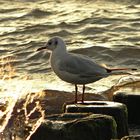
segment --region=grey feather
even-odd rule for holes
[[[103,67],[99,65],[93,61],[92,62],[91,58],[78,54],[74,54],[70,53],[69,54],[67,57],[60,61],[59,66],[59,70],[61,71],[65,71],[72,74],[77,74],[81,77],[90,77],[95,76],[104,77],[107,73],[106,69]]]

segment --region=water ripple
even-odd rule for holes
[[[139,0],[134,0],[130,2],[130,0],[102,0],[98,1],[86,0],[80,0],[66,1],[60,0],[59,2],[42,0],[38,2],[39,1],[34,0],[21,2],[13,1],[13,5],[10,6],[11,2],[7,0],[7,7],[5,7],[5,1],[0,1],[1,4],[0,7],[1,8],[0,13],[1,17],[0,22],[0,51],[1,57],[6,56],[13,56],[17,59],[12,64],[20,71],[28,71],[29,73],[44,72],[50,70],[49,61],[49,54],[46,52],[35,52],[36,49],[43,46],[48,39],[53,36],[61,36],[66,42],[68,49],[73,50],[73,52],[82,54],[87,55],[93,58],[97,61],[101,63],[105,63],[109,65],[127,65],[134,65],[138,66],[140,57],[139,56],[140,36],[139,38],[140,31],[139,29],[140,25],[139,21],[140,21],[139,3]]]
[[[48,16],[52,14],[51,12],[45,11],[37,8],[32,10],[31,11],[22,17],[25,17],[23,18],[28,17],[41,18],[46,17],[44,16]]]

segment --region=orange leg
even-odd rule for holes
[[[83,88],[82,99],[82,103],[84,103],[84,99],[85,89],[85,85],[83,83]]]
[[[75,84],[75,103],[77,103],[77,95],[78,89],[77,84]]]

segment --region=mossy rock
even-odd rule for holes
[[[83,113],[63,113],[65,114],[51,116],[46,119],[48,120],[45,120],[32,136],[30,140],[109,140],[112,138],[116,138],[116,123],[112,117],[111,116],[95,114]]]
[[[131,124],[140,124],[140,111],[137,109],[140,105],[140,93],[137,93],[133,94],[135,93],[120,92],[116,92],[113,96],[113,100],[124,104],[127,106],[128,110],[128,123]]]
[[[122,137],[127,135],[129,134],[128,130],[127,113],[127,107],[123,104],[115,102],[105,101],[85,101],[84,103],[72,104],[66,105],[65,108],[65,112],[68,113],[88,113],[90,112],[98,114],[104,114],[108,115],[113,116],[117,124],[117,128],[118,138],[122,138]]]

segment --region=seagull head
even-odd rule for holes
[[[54,37],[48,40],[48,41],[45,45],[45,46],[38,49],[36,50],[38,51],[46,49],[52,51],[57,50],[55,49],[63,50],[61,49],[65,50],[66,49],[65,44],[65,43],[62,38],[58,37]]]

